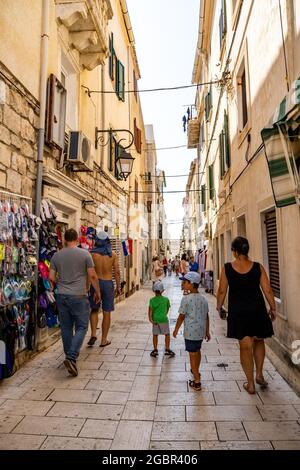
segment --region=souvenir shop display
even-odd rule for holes
[[[43,199],[41,203],[41,210],[40,212],[41,224],[39,232],[39,250],[38,273],[38,295],[37,318],[37,324],[39,328],[52,327],[58,326],[58,318],[55,297],[49,279],[50,263],[53,256],[58,250],[62,248],[62,235],[61,230],[56,221],[57,217],[56,211],[54,206],[49,200]]]
[[[0,379],[10,376],[13,371],[15,354],[27,348],[32,350],[34,346],[35,318],[35,271],[37,264],[36,242],[38,237],[37,232],[41,221],[30,212],[30,208],[25,198],[16,203],[18,198],[3,192],[0,201],[0,339],[6,344],[6,359],[5,364],[1,364],[0,373]]]
[[[94,245],[94,241],[96,237],[96,229],[92,227],[87,227],[83,225],[80,227],[79,246],[79,247],[86,250],[91,251]]]

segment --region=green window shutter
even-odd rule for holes
[[[125,101],[125,76],[124,67],[122,63],[118,60],[117,61],[116,85],[116,93],[117,95],[120,100]]]
[[[225,155],[225,160],[227,168],[227,169],[230,168],[231,161],[230,150],[229,130],[228,123],[228,116],[226,111],[224,111],[224,137],[225,143],[224,141]]]
[[[113,172],[113,165],[115,149],[115,144],[114,139],[111,133],[110,132],[109,150],[109,154],[108,167],[109,171]]]
[[[220,178],[222,179],[225,173],[224,156],[224,135],[223,131],[222,131],[219,136],[219,150],[220,168]]]
[[[206,211],[206,185],[201,185],[201,203],[203,207],[202,208],[203,211]]]
[[[114,80],[114,51],[113,38],[113,34],[112,32],[109,38],[109,74],[111,79]]]
[[[213,165],[209,165],[209,196],[211,200],[213,199],[214,195],[214,178],[213,169]]]

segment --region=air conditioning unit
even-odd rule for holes
[[[69,164],[72,164],[74,171],[93,171],[93,161],[92,144],[90,140],[84,135],[82,131],[70,131],[69,136],[67,159],[66,159]]]

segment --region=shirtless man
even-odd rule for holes
[[[100,288],[103,314],[102,329],[102,335],[100,345],[102,347],[109,345],[112,341],[108,341],[107,337],[110,326],[111,319],[110,314],[114,309],[114,285],[112,279],[113,270],[115,275],[116,285],[116,289],[117,295],[120,295],[120,271],[116,253],[112,251],[110,241],[107,232],[101,231],[97,235],[95,247],[91,252],[99,282]],[[91,313],[90,317],[91,331],[91,337],[88,343],[89,346],[93,346],[96,340],[97,340],[96,333],[98,322],[98,317],[100,306],[100,302],[96,303],[94,299],[94,290],[92,285],[90,292],[90,299]]]

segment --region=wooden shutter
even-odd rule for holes
[[[219,136],[219,150],[220,168],[220,175],[221,179],[222,179],[225,173],[224,156],[224,135],[223,131],[222,131]]]
[[[138,202],[138,182],[139,181],[135,180],[135,203],[137,206]]]
[[[125,76],[124,67],[122,63],[118,60],[117,61],[117,65],[116,84],[116,93],[118,97],[120,100],[125,101],[125,82],[124,84]]]
[[[137,126],[136,122],[136,118],[134,118],[134,141],[136,149],[139,154],[141,154],[142,149],[141,148],[141,143],[142,145],[141,138],[141,131]]]
[[[230,167],[231,162],[230,145],[229,132],[228,119],[228,115],[226,111],[224,111],[224,141],[225,161],[227,169],[231,168]]]
[[[280,278],[279,265],[278,246],[277,231],[276,218],[276,214],[275,210],[269,212],[265,214],[266,234],[267,240],[268,254],[269,270],[269,274],[271,286],[276,297],[280,298]]]
[[[202,208],[202,209],[205,213],[206,209],[206,185],[201,185],[201,203],[203,207]]]
[[[214,178],[213,169],[213,165],[209,165],[209,189],[210,199],[212,200],[214,197]]]

